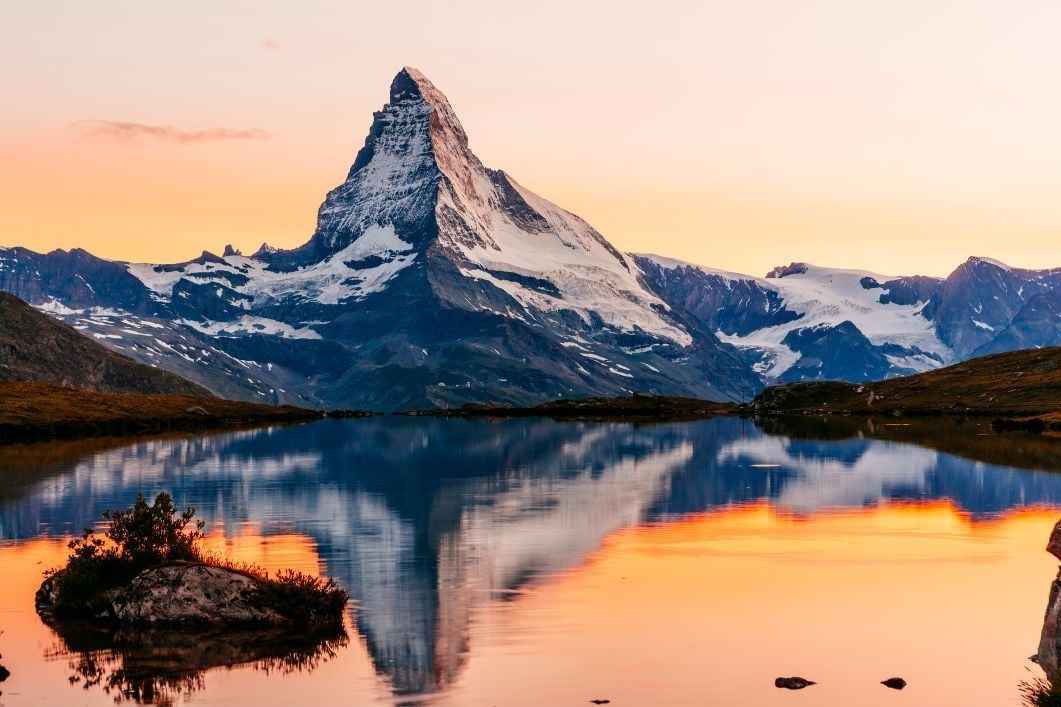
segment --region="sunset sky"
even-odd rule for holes
[[[1061,4],[1053,0],[994,0],[863,2],[857,0],[609,1],[508,3],[490,0],[459,2],[69,2],[4,0],[0,30],[0,244],[43,249],[82,247],[106,258],[173,262],[232,245],[250,251],[263,242],[290,248],[308,240],[324,192],[342,181],[397,70],[416,65],[450,98],[480,159],[586,219],[623,250],[655,253],[755,275],[792,260],[901,273],[946,274],[969,255],[986,255],[1023,267],[1061,266]]]

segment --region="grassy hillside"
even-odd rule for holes
[[[148,434],[173,430],[200,430],[304,421],[320,419],[322,412],[286,406],[271,406],[192,396],[154,394],[127,394],[86,391],[32,382],[0,382],[0,442],[110,435]]]
[[[160,393],[178,395],[211,396],[207,390],[174,374],[139,363],[106,348],[72,328],[36,310],[21,300],[6,293],[0,293],[0,381],[30,381],[95,391],[139,393]]]
[[[753,405],[756,412],[764,414],[820,414],[933,415],[946,414],[1015,417],[1050,415],[1061,419],[1061,346],[997,354],[969,360],[949,367],[912,376],[862,384],[835,382],[805,382],[770,387],[756,397]]]

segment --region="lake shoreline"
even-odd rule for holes
[[[252,428],[275,424],[294,424],[322,419],[325,415],[323,411],[287,406],[275,406],[202,397],[153,394],[107,393],[80,390],[51,385],[25,382],[0,383],[0,445],[98,437],[137,437],[179,432],[198,432]]]

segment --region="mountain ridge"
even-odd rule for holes
[[[564,397],[625,395],[635,391],[737,401],[760,383],[732,348],[655,293],[632,262],[582,219],[525,189],[503,171],[485,168],[470,149],[467,136],[447,99],[420,72],[407,68],[398,73],[343,183],[329,192],[319,208],[317,229],[304,245],[291,250],[264,248],[247,257],[230,248],[176,265],[114,264],[80,253],[39,255],[23,250],[0,253],[0,288],[28,296],[35,305],[106,338],[110,345],[137,358],[157,360],[225,396],[306,405],[394,409],[498,402],[528,406]],[[125,339],[113,327],[134,312],[142,325],[166,330],[155,342]],[[92,285],[105,275],[122,287]],[[71,293],[70,280],[87,285]]]
[[[561,398],[625,396],[635,392],[736,402],[776,381],[824,378],[864,380],[930,370],[991,346],[1036,345],[1061,331],[1051,294],[1061,283],[1061,271],[1023,271],[975,257],[946,279],[915,276],[889,279],[866,271],[829,270],[799,262],[776,268],[767,279],[717,271],[655,256],[623,254],[581,218],[524,188],[504,171],[483,166],[448,99],[420,72],[408,66],[398,73],[342,183],[327,193],[319,208],[316,228],[304,245],[287,250],[265,245],[248,257],[230,247],[173,265],[105,261],[81,249],[40,254],[21,248],[0,249],[0,287],[95,337],[119,353],[171,370],[224,397],[276,404],[392,410],[498,403],[527,408]]]

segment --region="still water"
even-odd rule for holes
[[[373,418],[130,444],[96,441],[0,449],[0,662],[13,673],[0,687],[0,705],[107,705],[122,701],[215,705],[252,704],[583,705],[606,698],[614,705],[1018,705],[1018,683],[1042,673],[1028,658],[1036,648],[1049,587],[1058,566],[1042,549],[1061,508],[1061,474],[1034,468],[1017,437],[993,445],[978,426],[949,431],[935,447],[861,435],[861,430],[765,433],[750,422],[734,419],[660,425]],[[330,576],[351,592],[346,635],[318,641],[259,635],[60,635],[39,622],[31,605],[43,569],[62,563],[70,536],[97,522],[102,511],[165,490],[206,519],[211,548],[270,569],[289,567]],[[772,680],[781,675],[800,675],[820,683],[797,693],[777,689]],[[878,684],[895,675],[910,682],[901,693]]]

